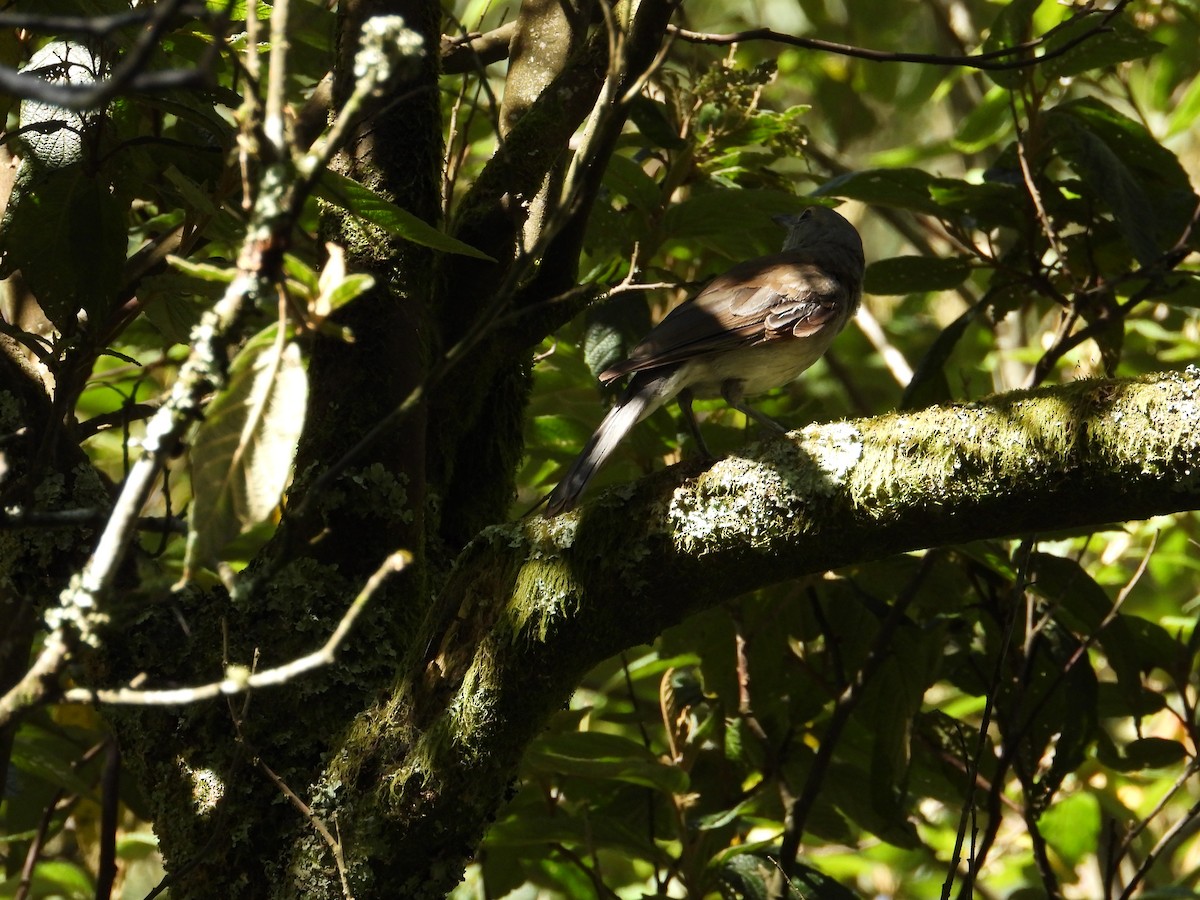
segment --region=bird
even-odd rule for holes
[[[865,261],[862,239],[853,225],[839,213],[824,206],[810,206],[801,212],[773,217],[788,230],[781,252],[737,264],[673,310],[632,349],[627,358],[608,367],[598,378],[605,385],[632,374],[627,387],[546,500],[545,516],[550,519],[574,508],[594,474],[636,424],[675,397],[700,450],[710,458],[692,411],[692,398],[722,396],[727,403],[773,432],[783,434],[786,429],[745,402],[745,397],[787,384],[817,361],[855,313],[861,300]]]

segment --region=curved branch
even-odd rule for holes
[[[415,861],[426,860],[442,869],[396,887],[406,896],[437,896],[447,888],[445,866],[476,844],[482,824],[492,818],[524,748],[591,665],[628,646],[644,642],[686,616],[770,583],[918,549],[1024,533],[1105,524],[1200,507],[1200,369],[1131,381],[1087,381],[963,405],[811,427],[784,439],[757,444],[706,469],[688,463],[609,491],[573,513],[547,521],[533,518],[487,530],[463,552],[417,647],[430,647],[386,706],[360,717],[360,727],[325,777],[333,785],[386,786],[387,815],[343,818],[357,823],[348,865],[381,866],[368,852],[386,835],[404,868],[375,874],[413,877]],[[345,796],[351,814],[359,801]]]
[[[1043,36],[1009,47],[974,55],[948,55],[877,50],[782,33],[768,28],[749,29],[741,32],[720,34],[696,32],[673,26],[668,27],[669,33],[685,41],[701,44],[725,45],[750,41],[767,41],[877,62],[901,62],[955,66],[991,71],[1015,70],[1035,66],[1063,55],[1093,37],[1109,31],[1108,24],[1130,1],[1122,0],[1111,9],[1104,12],[1099,24],[1059,47],[1040,56],[1017,59],[1003,59],[1021,53],[1025,53],[1045,44],[1055,29]],[[1083,17],[1096,14],[1096,10],[1088,8],[1063,23],[1058,28],[1072,23]]]
[[[65,109],[80,111],[102,108],[110,99],[122,93],[139,94],[156,93],[175,89],[207,86],[211,80],[208,69],[221,43],[215,40],[196,69],[171,69],[159,71],[146,71],[151,53],[160,46],[163,36],[176,18],[186,9],[184,0],[164,0],[147,20],[145,29],[110,77],[86,84],[51,83],[36,75],[20,73],[12,69],[0,66],[0,92]],[[111,22],[103,22],[99,25],[107,27]]]

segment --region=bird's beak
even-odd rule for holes
[[[792,213],[775,214],[771,216],[772,221],[785,228],[790,227],[792,218],[796,215]]]

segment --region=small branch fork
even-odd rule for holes
[[[403,570],[411,560],[411,555],[403,550],[390,554],[371,576],[344,614],[338,625],[322,647],[315,651],[277,667],[258,672],[239,665],[227,665],[223,680],[194,687],[162,690],[143,690],[132,687],[107,690],[103,689],[75,688],[65,691],[61,698],[66,702],[151,706],[188,704],[222,695],[231,696],[258,688],[284,684],[302,674],[333,663],[337,653],[367,603],[389,577]]]

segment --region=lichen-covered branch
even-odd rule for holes
[[[355,832],[348,837],[350,866],[370,883],[392,883],[403,897],[434,897],[448,889],[499,806],[522,751],[588,668],[626,646],[646,641],[687,615],[773,582],[923,548],[1018,534],[1142,518],[1200,506],[1200,370],[1133,381],[1088,381],[966,405],[812,426],[787,439],[755,444],[703,471],[686,464],[605,493],[574,513],[547,521],[533,518],[487,530],[464,551],[427,627],[429,652],[418,658],[389,701],[363,715],[325,778],[325,786]]]

